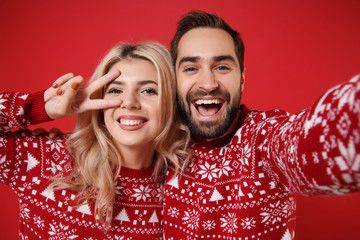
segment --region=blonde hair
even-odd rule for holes
[[[102,110],[95,111],[89,111],[78,115],[74,133],[70,135],[67,141],[67,146],[74,160],[74,166],[70,175],[56,178],[54,182],[54,187],[58,189],[69,189],[78,192],[78,204],[80,205],[85,202],[95,202],[95,219],[104,226],[109,227],[112,219],[115,198],[114,183],[119,175],[121,166],[121,157],[110,136],[106,129]],[[185,160],[189,159],[190,151],[188,147],[190,139],[190,134],[188,129],[185,125],[181,123],[176,110],[176,88],[175,75],[171,63],[171,58],[167,49],[159,43],[153,42],[145,42],[137,45],[131,44],[119,44],[112,48],[99,64],[89,82],[90,84],[107,73],[114,64],[125,59],[144,59],[151,62],[155,66],[157,73],[159,90],[158,93],[159,98],[160,118],[159,126],[160,131],[154,141],[156,151],[153,164],[153,176],[157,179],[160,175],[163,181],[168,164],[173,165],[177,171]],[[91,96],[95,98],[102,98],[102,92],[100,91]]]

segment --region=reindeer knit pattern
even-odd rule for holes
[[[209,142],[199,139],[193,144],[194,156],[184,171],[174,176],[174,169],[169,169],[164,196],[164,234],[166,239],[206,239],[251,240],[259,239],[276,240],[294,240],[295,218],[296,207],[293,193],[308,195],[340,195],[360,190],[360,74],[348,82],[335,87],[322,96],[312,107],[294,115],[278,110],[273,110],[264,112],[248,109],[243,106],[237,128],[229,136]]]
[[[10,93],[0,93],[0,181],[13,189],[18,196],[20,209],[20,239],[44,239],[48,240],[69,239],[89,240],[104,239],[139,239],[143,240],[150,239],[162,239],[163,233],[162,207],[163,183],[154,180],[151,168],[139,170],[121,168],[121,172],[114,186],[116,194],[113,217],[111,228],[107,232],[95,221],[93,204],[86,204],[79,206],[73,205],[77,193],[67,190],[53,190],[50,186],[52,176],[59,174],[68,174],[72,168],[72,159],[66,148],[66,141],[63,136],[54,140],[45,135],[37,137],[31,135],[28,131],[24,130],[27,126],[50,120],[46,114],[44,107],[43,92],[32,94]],[[20,130],[12,132],[10,130],[18,127]]]

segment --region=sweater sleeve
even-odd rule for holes
[[[0,182],[13,187],[26,178],[27,174],[35,174],[41,164],[39,163],[46,159],[49,163],[55,151],[50,151],[46,150],[47,146],[64,146],[63,137],[53,140],[44,135],[36,137],[31,135],[25,128],[31,124],[35,124],[51,120],[47,115],[44,108],[43,92],[39,92],[34,94],[10,93],[0,93]],[[19,129],[16,131],[10,131],[13,129]],[[46,166],[42,163],[42,167]]]
[[[290,192],[308,195],[344,194],[360,190],[360,74],[348,82],[339,85],[331,89],[309,108],[297,114],[284,116],[277,119],[266,118],[266,124],[264,124],[263,138],[261,146],[259,147],[266,172],[278,181]]]
[[[45,110],[44,97],[44,91],[43,91],[32,94],[12,93],[0,93],[0,131],[5,132],[15,128],[23,129],[27,127],[32,124],[36,124],[47,121],[51,120],[47,115]]]

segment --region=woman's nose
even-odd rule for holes
[[[122,103],[120,106],[120,108],[124,109],[135,110],[133,109],[138,109],[140,108],[140,104],[137,98],[132,94],[123,94],[122,97],[123,102]]]

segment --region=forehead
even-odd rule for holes
[[[116,69],[120,71],[121,75],[116,79],[118,80],[152,80],[156,82],[157,82],[157,72],[155,67],[150,61],[142,59],[134,58],[130,59],[125,59],[120,61],[116,63],[111,67],[109,71]]]
[[[235,47],[234,42],[230,35],[225,31],[221,29],[215,28],[202,27],[200,28],[196,28],[186,32],[180,40],[178,46],[178,52],[177,65],[180,58],[186,57],[197,56],[204,59],[211,58],[215,56],[222,56],[229,55],[237,60],[235,51]]]

